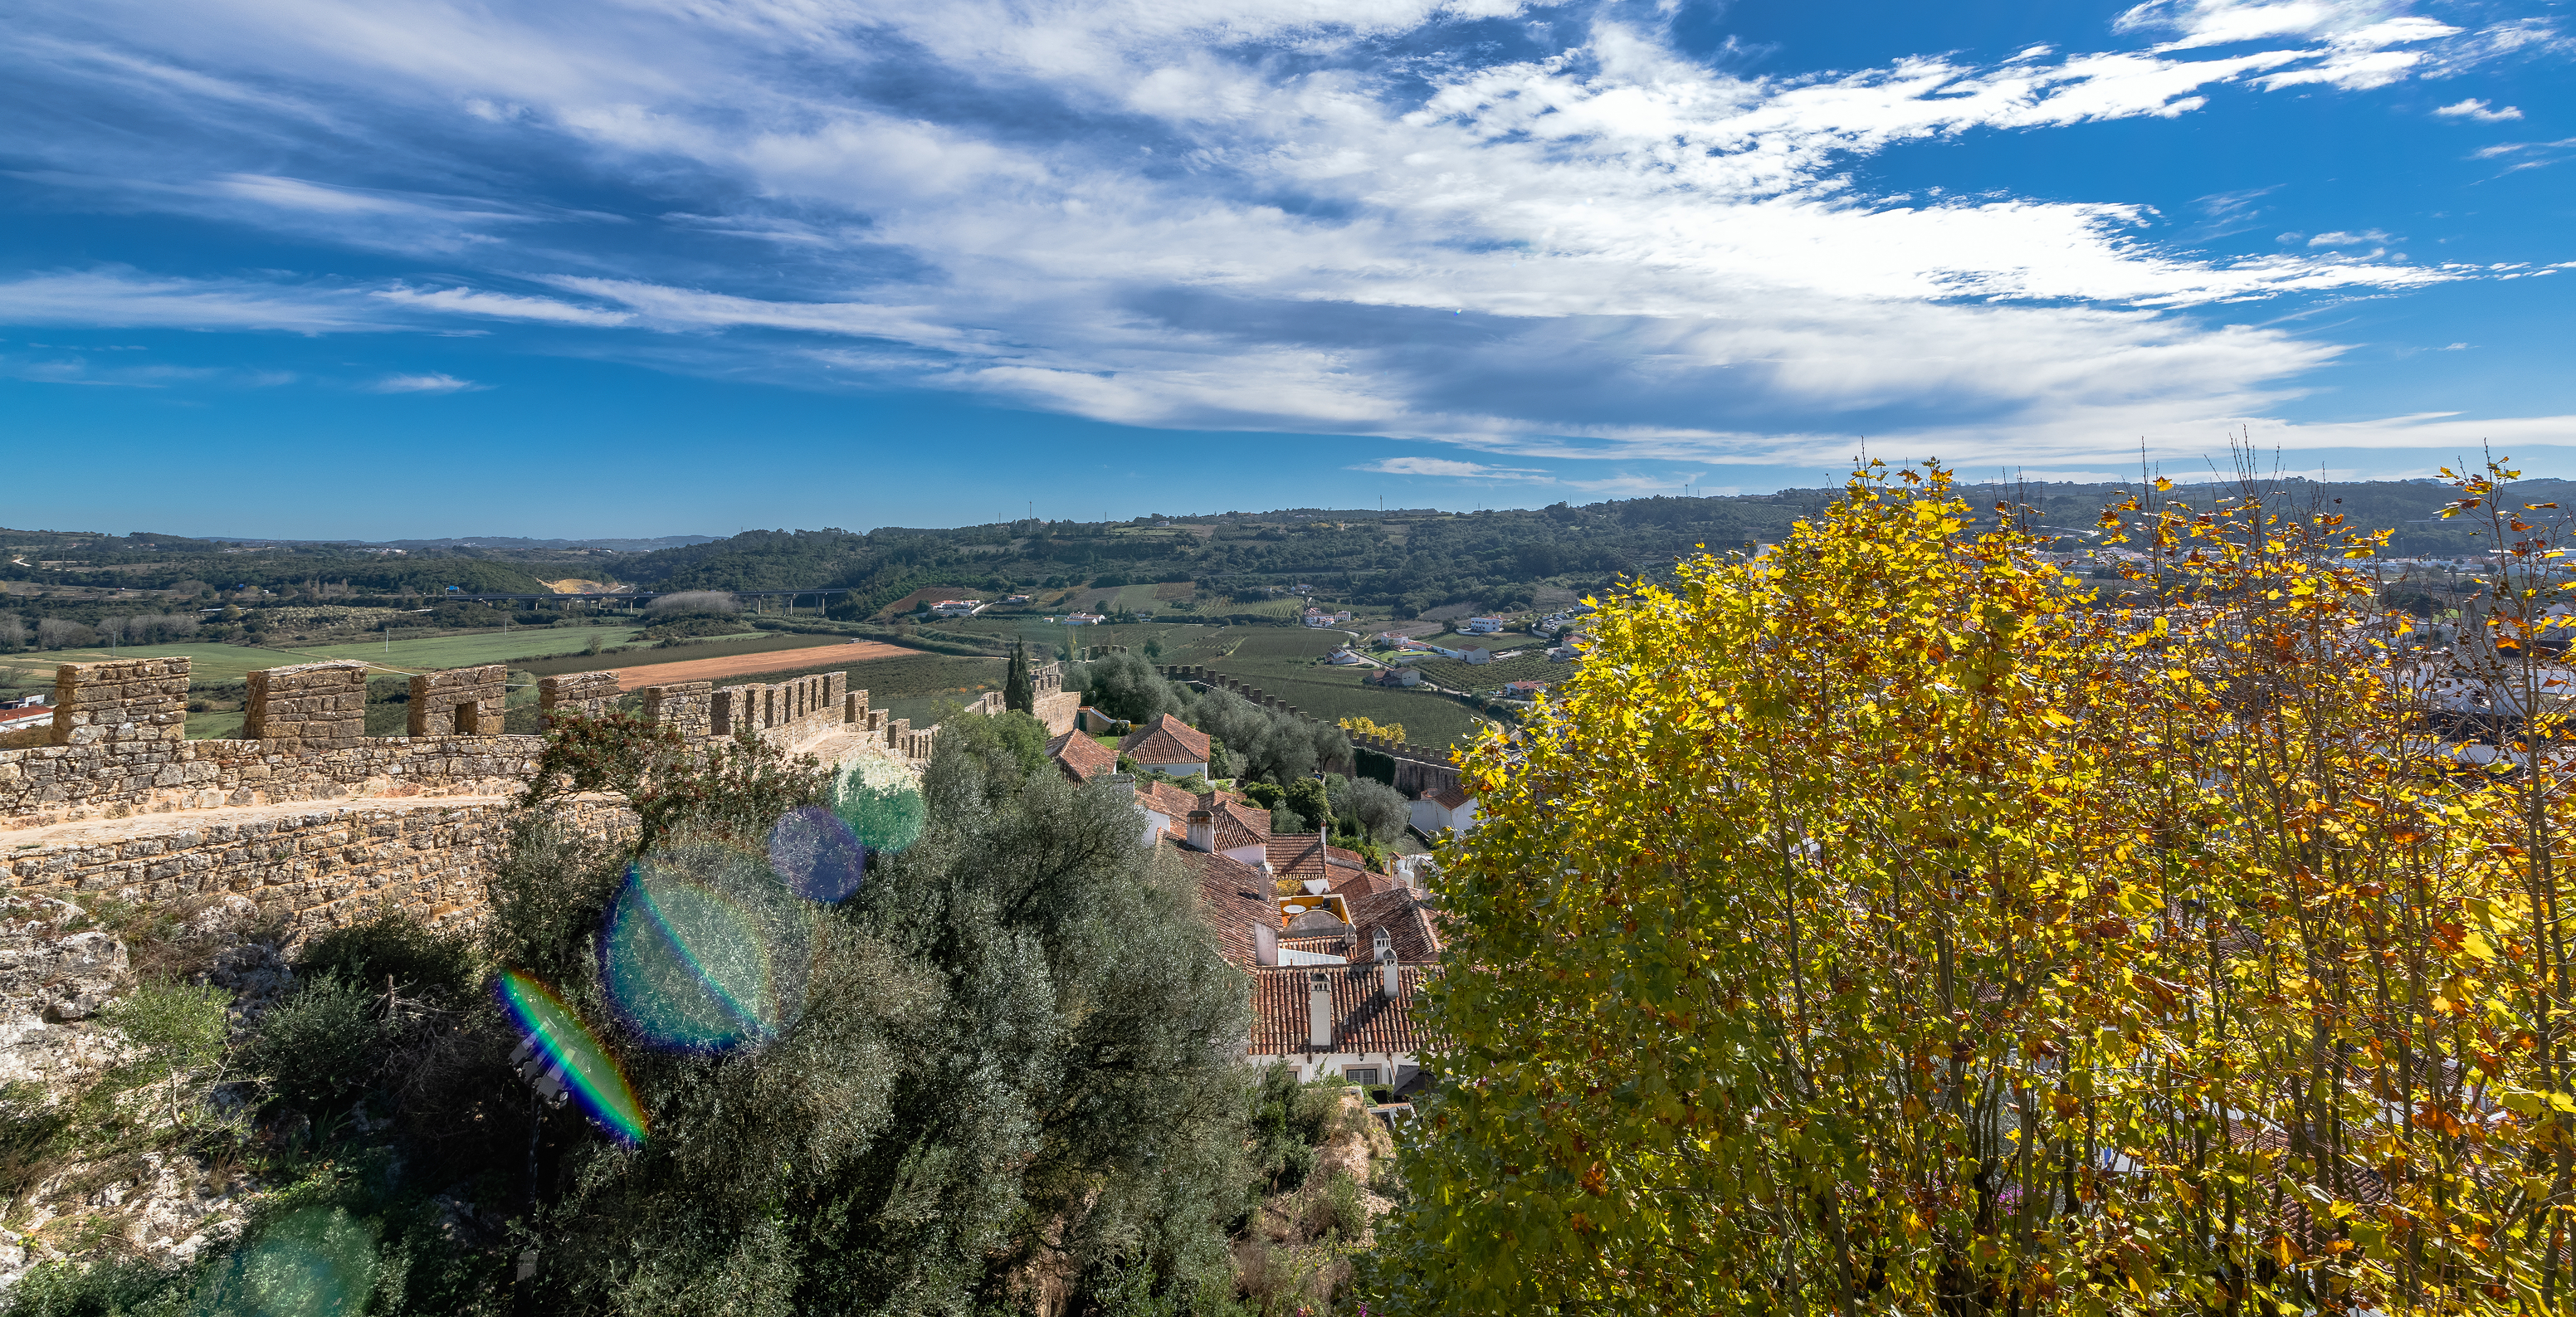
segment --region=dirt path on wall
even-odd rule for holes
[[[714,681],[751,674],[833,668],[876,659],[919,656],[923,651],[871,641],[859,641],[849,644],[769,651],[611,669],[617,675],[620,691],[633,691],[652,685],[703,680]]]

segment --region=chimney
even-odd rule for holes
[[[1268,922],[1253,925],[1256,963],[1263,966],[1275,966],[1279,964],[1278,930]]]
[[[1208,809],[1194,809],[1187,815],[1187,844],[1194,850],[1213,853],[1214,849],[1213,815]]]
[[[1333,1047],[1335,1028],[1332,988],[1327,974],[1319,970],[1310,973],[1310,1045],[1315,1050],[1329,1052]]]
[[[1384,998],[1391,1003],[1402,999],[1402,987],[1399,962],[1386,929],[1380,926],[1374,933],[1374,954],[1381,972],[1381,985]]]

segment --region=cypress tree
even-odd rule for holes
[[[1013,645],[1004,690],[1004,702],[1007,710],[1034,714],[1034,690],[1028,667],[1025,641]]]

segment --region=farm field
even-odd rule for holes
[[[759,632],[752,638],[725,638],[665,649],[657,646],[606,652],[596,655],[578,654],[516,662],[513,666],[540,676],[589,671],[643,667],[815,647],[846,645],[847,636],[770,632]]]
[[[240,736],[245,722],[245,713],[235,712],[193,713],[188,715],[185,727],[185,738],[191,740],[216,739],[235,739]]]
[[[119,646],[112,652],[106,649],[72,649],[0,657],[0,668],[16,667],[31,674],[33,679],[20,684],[50,691],[52,687],[55,664],[100,662],[115,659],[186,656],[191,659],[191,682],[200,685],[244,680],[249,671],[313,662],[323,656],[306,652],[216,643]]]
[[[944,706],[968,703],[984,690],[1000,689],[1006,674],[1006,660],[929,654],[914,650],[900,650],[901,656],[874,659],[850,666],[850,687],[870,692],[870,708],[887,708],[890,717],[912,719],[917,725],[936,720]],[[727,678],[726,684],[768,683],[818,669],[829,670],[838,664],[822,660],[803,667],[749,673]]]
[[[1414,743],[1428,745],[1465,744],[1484,726],[1471,710],[1438,694],[1371,687],[1361,684],[1361,676],[1372,669],[1323,665],[1313,662],[1343,639],[1337,631],[1253,627],[1231,629],[1223,656],[1188,654],[1167,661],[1199,664],[1255,686],[1298,707],[1303,712],[1330,722],[1360,714],[1380,723],[1401,723]]]
[[[1073,627],[1047,624],[1036,618],[978,618],[922,628],[925,635],[954,634],[983,638],[1016,639],[1046,644],[1059,657],[1072,648],[1125,645],[1140,652],[1148,639],[1159,639],[1165,654],[1158,662],[1203,662],[1199,657],[1177,657],[1183,647],[1210,643],[1208,638],[1219,635],[1238,636],[1249,633],[1215,624],[1179,622],[1163,622]]]
[[[870,641],[856,641],[842,644],[810,647],[808,660],[795,667],[782,668],[776,651],[745,653],[611,669],[618,674],[622,692],[657,684],[705,680],[725,684],[748,684],[744,678],[755,675],[834,668],[917,656],[922,651]]]
[[[1543,650],[1516,658],[1482,665],[1472,665],[1436,656],[1421,656],[1412,660],[1411,665],[1419,668],[1429,680],[1453,689],[1486,690],[1517,680],[1562,681],[1574,675],[1575,665],[1571,662],[1547,659]]]
[[[559,655],[578,655],[595,635],[605,647],[628,644],[638,632],[633,626],[595,626],[571,628],[525,628],[413,640],[394,639],[389,645],[381,641],[302,647],[293,652],[323,658],[355,658],[399,668],[440,669]]]

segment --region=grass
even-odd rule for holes
[[[249,672],[338,658],[354,658],[405,669],[450,668],[581,651],[595,633],[606,644],[619,644],[633,638],[635,627],[613,626],[572,628],[528,628],[419,639],[393,639],[389,648],[382,640],[289,649],[214,643],[184,643],[67,650],[0,657],[0,667],[15,666],[40,670],[42,688],[50,688],[53,665],[136,658],[183,656],[190,658],[192,683],[243,681]]]
[[[13,665],[40,670],[40,689],[51,689],[53,666],[58,663],[87,663],[121,659],[186,656],[191,659],[191,680],[197,683],[243,680],[250,671],[315,661],[313,656],[267,648],[210,643],[182,644],[120,646],[112,653],[105,649],[71,649],[34,654],[19,654],[0,660],[0,666]]]
[[[188,740],[218,739],[236,739],[240,737],[247,717],[242,711],[227,712],[191,713],[187,718],[185,735]]]
[[[454,668],[551,656],[580,654],[594,635],[607,647],[631,642],[638,629],[627,625],[569,628],[525,628],[412,640],[394,639],[389,646],[382,641],[303,647],[295,652],[322,658],[356,658],[396,667],[426,669]]]

